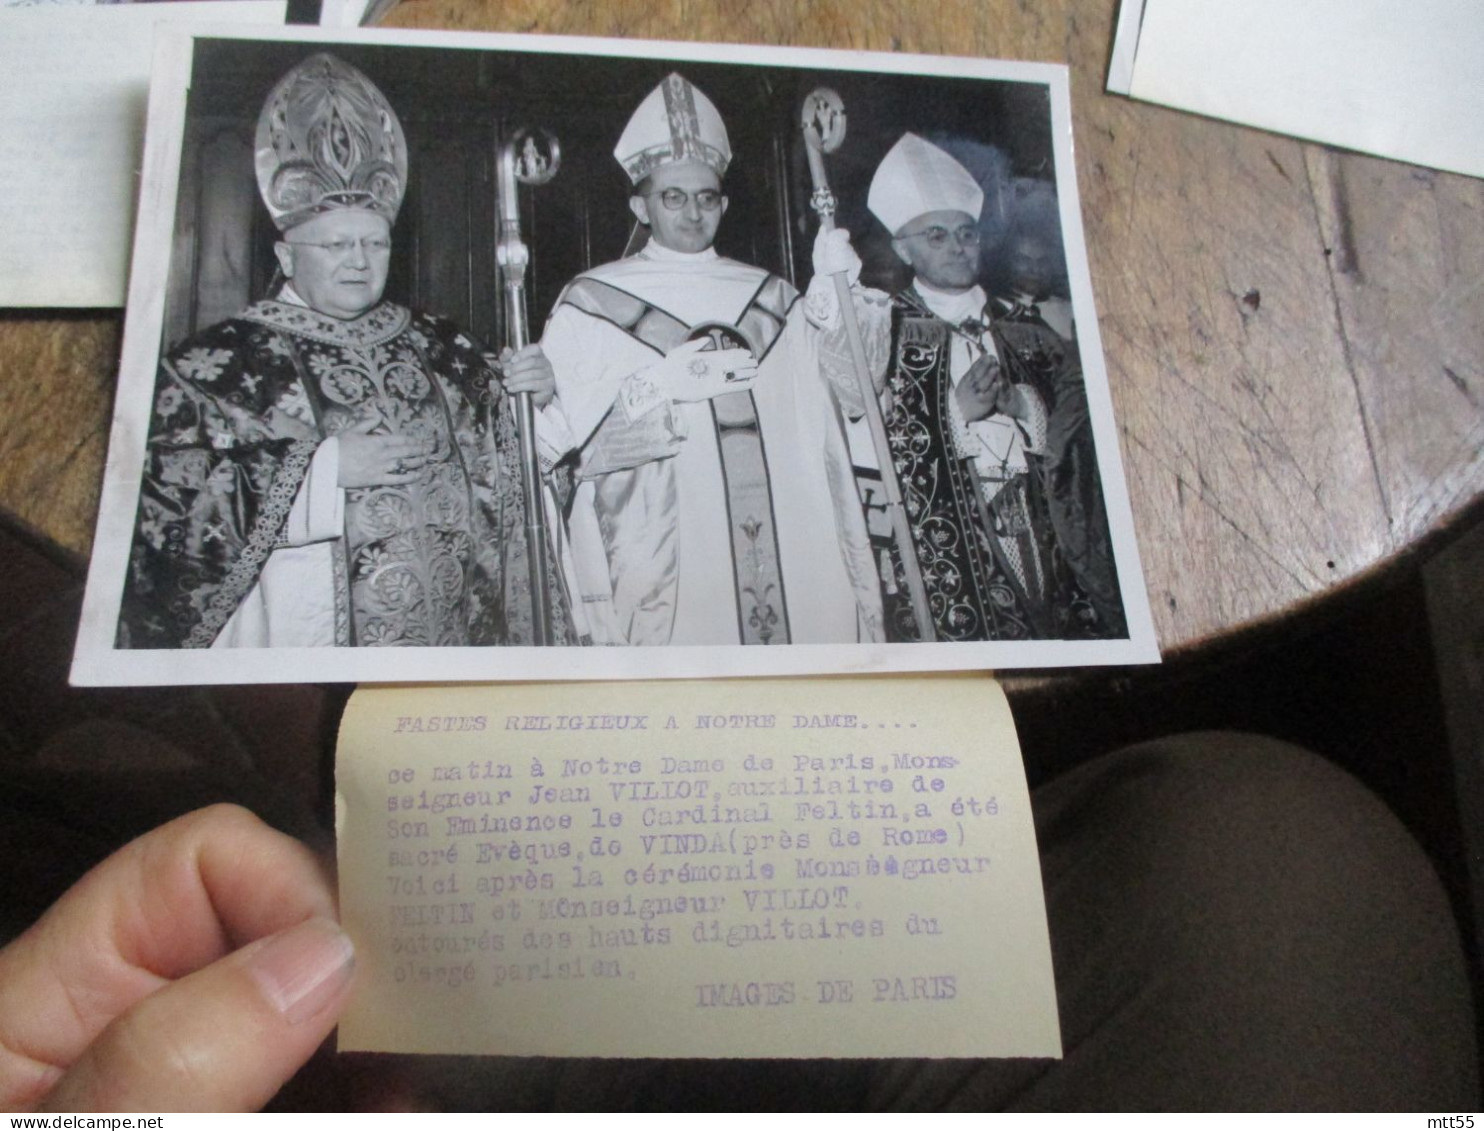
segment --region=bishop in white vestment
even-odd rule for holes
[[[727,203],[720,182],[731,155],[724,125],[711,102],[680,75],[671,75],[639,106],[615,152],[635,186],[630,206],[651,237],[640,253],[582,274],[563,292],[542,339],[579,455],[579,487],[571,520],[585,612],[599,642],[636,644],[843,643],[881,639],[879,586],[838,413],[819,366],[818,344],[795,287],[767,271],[719,256],[712,245]]]

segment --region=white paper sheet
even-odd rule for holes
[[[590,1056],[1060,1056],[1059,1030],[1034,828],[1013,724],[1000,686],[982,676],[600,685],[525,685],[362,689],[347,706],[337,756],[341,914],[358,947],[356,996],[338,1031],[342,1050]]]
[[[178,3],[0,9],[0,167],[7,171],[0,183],[0,307],[120,307],[124,302],[141,159],[155,23],[214,22],[282,24],[286,0],[189,0]]]
[[[1144,0],[1124,6],[1142,10],[1142,20],[1120,18],[1108,86],[1140,99],[1412,163],[1484,177],[1484,116],[1478,112],[1484,92],[1484,7],[1476,0],[1417,0],[1403,5],[1385,0],[1246,0],[1238,5],[1221,0]],[[1129,35],[1138,38],[1131,73],[1119,61],[1127,58]]]
[[[360,26],[366,22],[365,17],[372,7],[371,0],[321,0],[320,27],[347,28]]]
[[[1120,0],[1112,51],[1110,57],[1106,87],[1109,91],[1126,95],[1130,93],[1136,56],[1139,44],[1144,0]]]

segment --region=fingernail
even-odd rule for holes
[[[314,918],[265,941],[249,960],[248,969],[268,1001],[293,1025],[312,1019],[335,999],[349,980],[354,964],[354,950],[349,938],[334,921],[324,918]]]

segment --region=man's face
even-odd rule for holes
[[[689,162],[658,167],[639,187],[643,194],[630,197],[630,207],[639,221],[650,228],[652,237],[660,246],[670,250],[693,253],[704,251],[712,246],[728,203],[721,191],[720,177],[710,166]]]
[[[979,272],[980,233],[975,219],[963,211],[941,210],[923,214],[904,225],[893,240],[893,247],[899,257],[913,269],[917,278],[935,289],[951,293],[961,293],[976,285]]]
[[[1037,236],[1022,234],[1013,239],[1008,249],[1008,264],[1010,284],[1016,291],[1028,295],[1033,299],[1047,298],[1056,282],[1059,263],[1054,249],[1045,241]]]
[[[290,280],[296,293],[316,312],[341,319],[354,319],[379,303],[387,280],[390,252],[390,225],[382,215],[362,210],[341,210],[322,214],[287,231],[274,249],[285,277]]]

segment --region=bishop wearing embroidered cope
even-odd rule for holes
[[[550,369],[534,347],[505,360],[503,388],[494,360],[446,320],[383,301],[394,220],[406,185],[406,146],[399,121],[380,91],[359,71],[323,53],[296,66],[271,92],[257,126],[256,163],[260,193],[282,236],[275,249],[285,283],[279,292],[167,352],[160,364],[137,523],[120,618],[119,643],[127,647],[515,644],[530,641],[530,600],[516,442],[508,392],[529,390],[539,406],[552,400]]]
[[[891,233],[894,252],[914,270],[914,284],[887,302],[879,292],[857,293],[856,303],[869,357],[886,360],[889,396],[885,425],[912,530],[912,547],[921,568],[938,639],[945,641],[1111,637],[1126,632],[1092,444],[1084,385],[1075,350],[1046,325],[998,318],[978,280],[982,191],[970,173],[942,149],[908,132],[887,153],[871,182],[867,206]],[[887,630],[892,639],[917,640],[899,556],[888,587]]]
[[[720,183],[731,156],[726,130],[713,104],[686,79],[672,74],[637,108],[614,152],[634,185],[630,207],[650,236],[640,253],[582,274],[563,293],[542,337],[580,462],[571,533],[585,609],[597,640],[627,644],[849,643],[880,637],[879,587],[844,439],[820,365],[817,332],[807,324],[799,294],[788,282],[755,267],[720,257],[712,246],[728,203]]]

